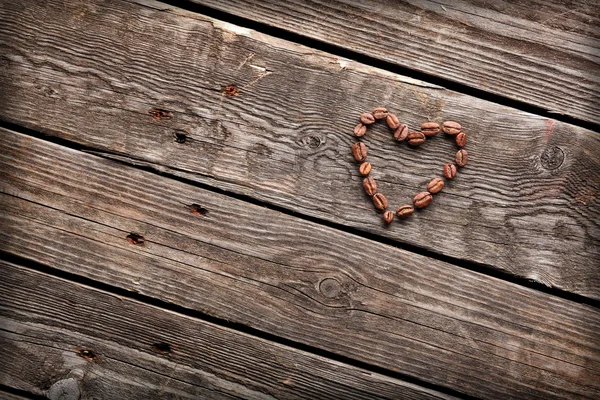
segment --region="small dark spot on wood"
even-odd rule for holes
[[[548,170],[554,170],[560,167],[564,161],[565,156],[563,150],[557,146],[548,146],[543,152],[540,158],[541,165]]]
[[[131,233],[126,237],[130,244],[137,245],[142,245],[146,242],[145,241],[144,237],[136,233]]]
[[[204,216],[208,214],[208,210],[202,206],[197,204],[193,204],[189,206],[190,211],[194,214]]]
[[[187,138],[187,134],[184,132],[175,132],[174,134],[176,142],[182,144],[186,142]]]
[[[326,278],[319,283],[319,289],[325,298],[334,298],[338,296],[342,291],[342,287],[340,283],[336,279],[332,278]]]
[[[98,360],[98,356],[92,350],[86,349],[78,349],[77,351],[77,355],[91,362],[97,362]]]
[[[310,135],[303,139],[306,146],[312,149],[320,147],[325,141],[324,139],[317,135]]]
[[[238,95],[238,89],[236,85],[228,85],[224,90],[225,94],[229,97],[233,97]]]
[[[172,114],[170,111],[162,109],[156,108],[152,108],[149,112],[153,117],[156,120],[166,119],[168,120],[172,119]]]
[[[161,354],[170,354],[171,352],[171,348],[169,344],[164,342],[160,342],[152,345],[153,350]]]

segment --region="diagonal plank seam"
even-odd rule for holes
[[[8,122],[0,119],[0,127],[66,147],[78,151],[94,155],[113,162],[147,172],[153,173],[189,185],[240,200],[307,221],[315,223],[366,239],[435,259],[471,271],[499,279],[542,292],[567,300],[600,308],[600,300],[595,299],[554,287],[547,286],[539,282],[523,277],[516,276],[493,268],[487,264],[470,261],[442,254],[411,244],[398,242],[386,237],[341,224],[288,209],[284,207],[265,201],[259,200],[247,195],[215,187],[186,178],[165,170],[165,166],[159,165],[149,162],[139,165],[132,161],[125,161],[130,157],[123,157],[119,154],[108,151],[98,152],[93,148],[54,136],[48,136],[42,131]]]

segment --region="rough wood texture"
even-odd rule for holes
[[[0,389],[0,399],[5,400],[27,400],[31,399],[29,397],[25,397],[20,395],[7,392]]]
[[[357,0],[191,0],[216,9],[349,49],[375,58],[531,104],[559,114],[564,114],[598,124],[600,120],[600,79],[597,72],[600,68],[600,22],[597,0],[581,0],[573,1],[551,0],[488,1],[476,0],[409,0],[405,1]]]
[[[600,350],[597,333],[600,329],[600,311],[555,297],[261,207],[43,141],[2,130],[0,137],[1,221],[0,248],[57,268],[213,315],[312,346],[412,376],[482,398],[553,398],[596,397],[600,395]],[[132,231],[144,238],[143,244],[133,245],[126,238]],[[189,204],[201,204],[204,215],[192,213]]]
[[[3,62],[0,71],[0,91],[5,98],[0,117],[104,152],[117,153],[124,162],[143,164],[287,208],[294,211],[357,228],[446,255],[491,266],[525,278],[598,299],[600,295],[600,278],[596,267],[600,262],[600,208],[597,196],[600,185],[600,135],[573,126],[523,113],[327,55],[310,49],[153,2],[144,6],[118,1],[89,1],[39,2],[4,2],[0,10]],[[369,198],[365,196],[349,148],[354,141],[352,131],[359,113],[383,103],[414,128],[427,119],[461,121],[469,134],[470,162],[434,201],[433,205],[404,222],[385,229]],[[416,150],[395,144],[385,128],[379,126],[367,136],[375,177],[394,208],[407,201],[432,178],[441,174],[441,165],[453,159],[454,145],[440,135]],[[238,96],[228,98],[222,90],[229,84],[238,85]],[[167,110],[166,118],[158,118],[149,112],[155,108]],[[186,137],[186,143],[178,143],[173,136]]]
[[[54,399],[153,399],[162,398],[185,399],[397,399],[436,399],[453,397],[257,338],[209,323],[27,269],[10,263],[0,262],[4,277],[0,283],[2,356],[0,363],[0,383]],[[68,397],[58,397],[62,389]]]

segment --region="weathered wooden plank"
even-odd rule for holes
[[[125,162],[150,163],[153,167],[306,214],[357,228],[445,255],[476,262],[548,285],[600,299],[600,278],[593,265],[600,263],[600,208],[597,198],[600,185],[600,136],[592,132],[458,94],[220,22],[149,1],[146,6],[117,1],[69,2],[5,2],[0,13],[4,60],[0,75],[0,90],[7,99],[0,111],[1,118],[103,151],[121,154]],[[358,113],[382,103],[399,112],[400,118],[414,128],[425,119],[462,121],[469,133],[470,162],[436,199],[432,206],[407,221],[386,229],[359,185],[361,181],[348,149],[354,140],[351,134]],[[368,138],[375,177],[395,208],[408,200],[440,171],[442,164],[452,159],[453,145],[439,136],[415,151],[396,145],[381,126]],[[156,119],[148,112],[155,107],[171,111],[171,118]],[[239,96],[226,97],[222,89],[231,83],[239,86]],[[189,131],[186,143],[176,143],[174,134],[185,135]]]
[[[264,1],[242,0],[191,0],[197,3],[361,53],[368,56],[530,104],[557,113],[600,124],[600,80],[597,72],[600,68],[600,21],[597,0],[583,0],[567,2],[557,0],[518,1],[440,0],[379,1],[375,0],[268,0]]]
[[[334,361],[206,322],[24,268],[14,264],[0,261],[3,277],[0,288],[2,330],[0,336],[2,351],[0,382],[5,385],[56,399],[150,399],[154,398],[251,399],[400,399],[437,399],[454,397]],[[58,397],[62,389],[73,397]]]
[[[0,136],[0,160],[1,218],[0,247],[5,251],[93,279],[190,308],[312,346],[484,398],[547,398],[592,397],[599,395],[600,351],[597,334],[600,329],[600,312],[594,308],[555,297],[301,219],[43,141],[4,130]],[[144,237],[144,245],[132,245],[126,238],[132,231]],[[202,205],[206,215],[194,214],[188,206],[192,204]]]
[[[0,399],[5,400],[26,400],[30,399],[29,397],[25,397],[21,395],[8,392],[1,389],[0,390]]]

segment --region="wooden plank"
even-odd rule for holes
[[[5,400],[26,400],[30,399],[30,397],[26,397],[18,394],[8,392],[0,389],[0,399]]]
[[[600,349],[597,333],[600,329],[600,310],[575,303],[278,212],[40,140],[3,130],[0,136],[1,218],[0,247],[5,251],[93,279],[248,326],[301,343],[483,398],[546,398],[597,397],[600,393]],[[133,232],[144,237],[143,244],[134,245],[126,239]],[[190,204],[203,205],[204,215],[192,213]]]
[[[384,399],[449,399],[454,397],[245,334],[220,326],[35,271],[10,263],[0,261],[3,274],[0,295],[2,301],[0,342],[3,350],[0,379],[2,384],[54,399],[81,398],[120,399],[183,398],[230,399]]]
[[[548,120],[337,58],[327,54],[156,3],[141,5],[109,0],[83,3],[73,0],[57,3],[31,1],[6,3],[0,10],[0,30],[4,39],[4,66],[0,71],[0,90],[8,99],[0,110],[0,118],[118,156],[125,162],[140,164],[290,209],[294,212],[353,227],[440,254],[498,269],[514,275],[593,298],[600,299],[600,278],[594,266],[600,262],[600,208],[597,198],[600,185],[600,135],[564,123]],[[414,127],[427,119],[455,119],[462,121],[469,133],[470,162],[425,211],[386,230],[364,191],[349,149],[358,113],[382,103],[399,112],[401,120]],[[452,159],[455,147],[440,136],[415,151],[394,143],[382,126],[367,138],[375,177],[394,208],[405,202],[441,171],[442,164]],[[238,97],[226,97],[222,89],[232,83],[239,87]],[[155,108],[169,110],[170,118],[156,119],[148,112]],[[184,135],[189,132],[186,143],[175,142],[173,134]]]
[[[382,1],[372,0],[268,0],[264,1],[242,0],[191,0],[215,9],[348,49],[370,57],[533,105],[558,114],[562,114],[599,124],[600,120],[600,80],[597,72],[600,68],[600,21],[597,0],[584,0],[566,2],[558,0],[548,1],[543,0],[529,1],[433,0]]]

